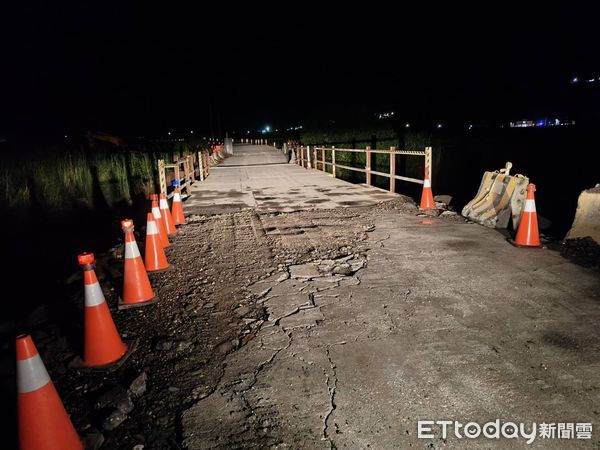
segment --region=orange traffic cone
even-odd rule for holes
[[[85,303],[84,326],[84,355],[83,366],[98,367],[110,365],[121,359],[127,353],[127,346],[123,343],[115,325],[94,270],[94,256],[91,252],[78,255],[78,262],[84,273],[84,293]]]
[[[169,264],[165,255],[164,249],[160,240],[158,227],[152,213],[148,213],[147,218],[146,240],[145,247],[145,267],[148,272],[160,271],[168,268]]]
[[[534,184],[529,184],[527,187],[527,193],[524,208],[520,220],[516,236],[514,241],[509,241],[514,245],[520,247],[541,247],[536,209],[534,192],[537,190]]]
[[[84,448],[42,361],[30,335],[21,335],[16,338],[16,361],[18,400],[17,398],[19,445],[21,450],[78,450]]]
[[[166,196],[164,193],[160,193],[159,207],[164,225],[168,235],[173,235],[177,232],[168,204]]]
[[[152,202],[152,213],[159,231],[159,235],[164,248],[170,247],[170,243],[168,237],[167,231],[164,224],[158,202],[158,194],[151,194],[150,198]]]
[[[172,211],[171,211],[174,223],[177,225],[185,224],[185,219],[179,187],[179,180],[173,180],[172,184],[174,188],[172,207]]]
[[[124,283],[122,301],[119,306],[121,309],[129,307],[140,306],[156,301],[156,298],[150,284],[146,270],[143,262],[133,233],[134,225],[132,219],[125,219],[120,223],[125,234],[125,254]]]
[[[433,197],[430,180],[429,167],[425,166],[425,175],[420,205],[420,209],[435,209],[435,203]]]

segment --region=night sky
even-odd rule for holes
[[[189,9],[166,3],[151,6],[67,1],[54,6],[47,2],[11,2],[0,14],[2,68],[0,134],[62,134],[97,130],[126,135],[159,134],[169,130],[197,129],[199,133],[209,132],[211,111],[214,131],[254,130],[268,123],[278,127],[371,115],[375,112],[391,110],[407,120],[483,121],[520,119],[533,115],[573,115],[593,109],[596,103],[586,99],[599,97],[600,83],[587,87],[570,85],[571,77],[600,77],[598,38],[599,9],[590,2],[584,8],[570,3],[559,9],[542,2],[529,3],[484,2],[478,7],[457,7],[455,1],[443,7],[431,3],[418,10],[397,2],[392,6],[369,2],[358,5],[297,2],[220,2]]]

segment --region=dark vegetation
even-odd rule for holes
[[[63,297],[62,282],[65,277],[78,270],[75,256],[82,251],[102,252],[114,245],[121,237],[120,220],[127,217],[134,219],[137,229],[144,227],[148,205],[148,195],[158,189],[157,160],[161,158],[169,162],[186,151],[200,148],[205,143],[188,141],[142,142],[119,146],[104,142],[92,141],[82,138],[80,142],[32,149],[5,142],[0,145],[2,156],[0,163],[0,211],[2,215],[6,241],[5,247],[8,264],[5,276],[18,286],[27,286],[18,301],[4,303],[3,308],[3,319],[18,319],[40,304],[59,300]]]
[[[470,130],[453,128],[426,131],[381,126],[367,131],[339,130],[324,132],[306,130],[300,137],[303,144],[334,146],[338,148],[388,148],[395,145],[398,149],[423,149],[426,145],[433,148],[433,163],[432,186],[434,194],[449,194],[453,196],[453,205],[458,212],[476,194],[484,171],[502,169],[507,161],[513,162],[513,174],[519,173],[527,176],[537,186],[536,199],[538,214],[541,218],[540,226],[545,234],[562,239],[573,221],[579,193],[583,190],[594,186],[600,180],[593,162],[597,152],[594,129],[584,126],[573,126],[549,128],[474,128]],[[397,174],[423,179],[423,165],[421,157],[397,155]],[[364,168],[364,154],[336,152],[336,161],[342,164]],[[396,192],[417,198],[420,194],[420,185],[397,181]],[[389,172],[389,155],[373,155],[373,170]],[[355,182],[364,182],[364,174],[339,169],[342,178]],[[373,176],[373,183],[386,190],[389,186],[387,178]]]

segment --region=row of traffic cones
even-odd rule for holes
[[[527,185],[527,191],[525,203],[519,223],[516,235],[514,239],[509,239],[510,243],[518,247],[532,247],[537,248],[541,247],[534,192],[537,190],[534,184]],[[432,191],[429,170],[426,166],[420,205],[420,209],[435,209],[435,204]],[[431,224],[430,220],[423,220],[421,224]]]
[[[146,239],[144,259],[143,262],[133,233],[134,225],[132,219],[126,219],[120,223],[125,234],[125,262],[123,296],[119,305],[120,309],[148,304],[156,301],[155,295],[151,287],[147,273],[163,271],[170,267],[164,250],[170,246],[169,236],[177,234],[176,225],[181,225],[185,223],[182,203],[177,180],[173,180],[174,189],[172,208],[170,211],[165,194],[154,194],[150,195],[151,203],[151,211],[147,216]]]
[[[17,383],[17,407],[19,444],[20,450],[80,450],[83,446],[44,365],[30,335],[19,335],[16,339]],[[146,272],[164,270],[170,267],[163,250],[170,244],[167,236],[176,234],[175,225],[185,224],[182,203],[176,179],[173,183],[175,190],[172,207],[169,211],[166,195],[152,195],[152,212],[147,215],[147,231],[144,264],[133,233],[134,227],[132,219],[125,219],[121,223],[125,236],[124,286],[120,307],[140,306],[155,302],[156,298]],[[93,368],[109,367],[124,360],[129,348],[123,341],[115,325],[95,272],[95,259],[93,253],[83,253],[78,256],[78,263],[83,271],[84,281],[84,346],[82,366]]]

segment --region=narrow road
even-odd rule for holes
[[[271,211],[288,212],[317,207],[323,209],[351,206],[366,206],[397,197],[377,188],[354,185],[328,176],[321,172],[304,169],[294,164],[287,164],[287,158],[279,151],[269,146],[237,145],[234,156],[227,159],[218,166],[211,168],[211,174],[204,182],[193,185],[192,192],[196,193],[186,203],[186,211],[190,213],[219,213],[237,211],[246,208],[257,208],[263,211]]]
[[[431,225],[422,225],[414,207],[407,199],[372,188],[349,184],[317,171],[288,164],[275,148],[237,145],[235,155],[214,169],[205,183],[197,183],[185,207],[200,220],[216,213],[252,215],[251,227],[261,244],[264,274],[243,286],[249,303],[265,312],[255,335],[225,357],[223,371],[215,386],[183,413],[183,443],[188,449],[275,447],[298,448],[589,448],[600,445],[595,428],[591,440],[537,439],[529,446],[523,437],[512,439],[463,439],[453,436],[418,439],[417,420],[475,421],[481,424],[498,419],[519,424],[578,422],[595,424],[600,410],[600,297],[599,274],[574,265],[548,249],[520,249],[510,246],[499,232],[457,219],[434,218]],[[245,258],[248,248],[232,246],[227,260],[234,265]]]

